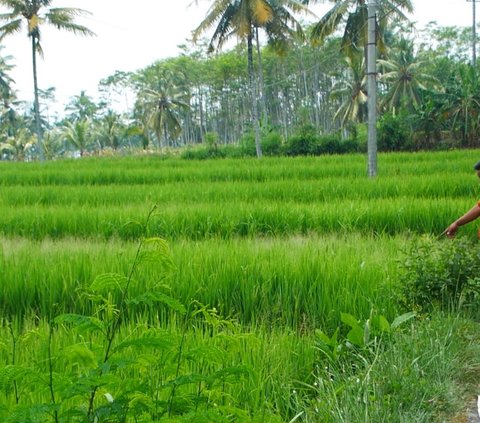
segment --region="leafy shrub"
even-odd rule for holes
[[[313,125],[305,125],[300,128],[297,133],[292,136],[287,140],[284,150],[285,154],[289,156],[309,155],[314,154],[318,147],[319,138]]]
[[[221,148],[212,149],[209,147],[199,146],[201,147],[190,147],[186,149],[181,153],[180,157],[184,159],[193,160],[204,160],[212,158],[222,158],[226,156],[225,151]]]
[[[366,153],[368,149],[368,125],[364,123],[360,123],[362,124],[356,124],[355,127],[355,131],[350,138],[354,141],[357,146],[358,152],[362,152]]]
[[[462,307],[480,305],[480,246],[466,238],[441,241],[428,237],[414,242],[406,253],[406,257],[401,266],[400,279],[401,284],[402,300],[407,307],[416,309],[420,311],[427,312],[437,309],[444,310],[457,310]]]
[[[206,132],[204,137],[204,141],[207,146],[209,150],[216,150],[218,147],[218,134],[215,132]]]
[[[245,411],[228,401],[227,387],[239,384],[251,376],[250,369],[245,366],[225,366],[224,356],[226,352],[210,341],[200,347],[186,342],[186,330],[190,327],[212,334],[211,339],[218,333],[235,333],[237,327],[234,321],[222,318],[216,311],[193,300],[186,307],[170,295],[166,281],[176,268],[167,243],[161,238],[145,238],[140,241],[131,269],[126,274],[108,273],[97,276],[92,283],[83,287],[84,293],[94,306],[93,315],[68,313],[57,316],[50,322],[36,321],[35,337],[41,341],[42,360],[31,360],[22,365],[12,360],[12,364],[0,367],[0,392],[15,396],[15,400],[0,406],[0,421],[5,423],[28,422],[84,422],[225,421],[223,414],[245,416]],[[138,315],[153,307],[163,318],[176,315],[184,324],[183,333],[129,321],[130,315]],[[138,267],[153,264],[157,280],[149,289],[139,295],[132,295],[131,287],[136,283],[134,275]],[[35,338],[27,332],[16,334],[12,326],[11,331],[12,350],[15,357],[18,339]],[[74,342],[60,349],[56,343],[66,332]],[[199,363],[192,368],[202,369],[197,373],[188,370],[187,363]],[[36,349],[31,347],[22,352],[34,356]],[[137,222],[145,231],[154,208],[144,224]],[[216,408],[215,400],[223,406]]]
[[[256,156],[256,152],[255,137],[253,133],[254,132],[248,132],[243,135],[239,143],[242,156],[249,156],[254,157]]]
[[[269,132],[266,136],[262,138],[262,152],[267,156],[277,156],[281,155],[282,151],[282,139],[281,135],[277,132]]]
[[[230,144],[221,147],[222,153],[225,157],[234,158],[239,158],[244,157],[244,153],[242,148],[241,147],[241,146]]]
[[[342,154],[358,152],[359,150],[359,146],[357,142],[353,139],[348,139],[344,140],[339,134],[328,134],[320,137],[317,144],[316,149],[313,153],[316,155],[327,154]]]
[[[409,139],[411,138],[411,133],[405,122],[405,118],[402,113],[396,115],[390,112],[385,114],[379,119],[378,128],[378,149],[381,151],[397,151],[404,150],[409,143]]]

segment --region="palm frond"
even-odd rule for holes
[[[80,9],[68,8],[58,8],[54,9],[50,9],[45,15],[45,20],[49,23],[61,30],[65,30],[77,34],[92,36],[96,34],[86,27],[82,25],[76,23],[72,20],[76,16],[81,15],[87,13]]]
[[[348,2],[340,1],[333,6],[320,20],[319,22],[315,24],[312,28],[311,39],[313,45],[317,45],[322,43],[328,36],[334,33],[343,19],[348,11],[349,6]]]
[[[231,15],[232,5],[230,4],[230,0],[216,0],[209,10],[206,16],[196,29],[192,32],[193,36],[193,41],[196,42],[201,35],[215,25],[215,23],[219,21],[221,17],[227,13]]]
[[[18,19],[11,21],[2,26],[0,26],[0,41],[5,37],[12,34],[16,33],[20,31],[22,27],[22,21],[21,19]]]

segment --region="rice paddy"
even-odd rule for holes
[[[199,162],[153,157],[98,158],[42,163],[0,163],[0,319],[0,416],[3,421],[172,421],[334,422],[339,421],[434,421],[435,403],[406,404],[404,415],[389,415],[397,405],[380,381],[368,379],[378,352],[356,351],[364,360],[350,364],[356,371],[335,368],[346,361],[325,362],[317,343],[318,329],[329,336],[342,326],[342,314],[348,313],[361,323],[378,315],[390,322],[403,312],[398,301],[396,272],[405,245],[415,237],[439,235],[450,222],[476,203],[478,186],[471,168],[479,153],[474,150],[433,153],[380,155],[378,178],[367,179],[365,157],[359,155],[298,158],[242,159]],[[164,267],[161,258],[133,265],[141,239],[158,237],[167,241],[171,266]],[[129,284],[101,290],[92,284],[101,275],[124,275]],[[326,368],[338,375],[352,373],[353,386],[335,385],[321,376]],[[438,352],[445,355],[454,334],[448,331],[434,335],[444,345]],[[345,404],[356,404],[359,395],[367,395],[359,409],[347,411],[338,401],[346,392]],[[408,365],[411,377],[426,371],[431,362],[418,369]],[[475,237],[476,227],[462,227],[462,235]],[[404,354],[394,358],[392,346],[384,360],[407,359]],[[437,328],[419,328],[430,336]],[[79,318],[61,316],[88,316],[79,323]],[[155,293],[147,302],[145,293]]]

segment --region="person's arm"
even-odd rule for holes
[[[475,205],[475,206],[462,216],[451,224],[449,226],[444,233],[450,238],[454,237],[459,227],[471,222],[479,217],[480,217],[480,204]]]

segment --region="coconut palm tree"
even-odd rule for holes
[[[355,54],[355,51],[366,47],[368,35],[368,25],[367,0],[334,0],[334,6],[312,27],[311,39],[314,44],[321,43],[330,35],[337,31],[341,25],[344,25],[344,29],[341,46],[342,51],[348,56]],[[411,13],[413,12],[413,5],[411,0],[376,0],[376,7],[377,41],[381,50],[384,44],[382,35],[389,22],[394,19],[407,20],[402,10]],[[305,4],[318,2],[322,0],[304,0]]]
[[[454,79],[447,88],[448,113],[452,123],[452,132],[460,134],[463,146],[470,147],[478,147],[480,126],[480,80],[478,77],[478,71],[474,67],[464,64],[459,64]]]
[[[0,101],[2,101],[7,108],[8,104],[8,99],[10,99],[12,95],[12,90],[11,86],[15,81],[9,76],[9,72],[13,69],[14,66],[8,63],[12,58],[12,56],[8,56],[0,57]],[[0,46],[0,50],[4,47]],[[4,103],[7,101],[7,104]]]
[[[178,112],[181,110],[187,110],[190,108],[189,103],[189,94],[184,84],[179,79],[179,75],[174,75],[170,72],[165,70],[157,81],[150,85],[144,85],[140,91],[136,106],[136,115],[155,131],[160,146],[163,139],[167,145],[169,139],[174,140],[180,135],[182,129],[180,119]]]
[[[387,87],[387,92],[382,101],[384,107],[394,112],[403,106],[413,109],[417,107],[421,102],[421,94],[430,88],[441,91],[440,82],[432,75],[424,71],[426,63],[422,60],[415,56],[413,41],[402,38],[392,51],[390,56],[387,60],[379,59],[378,63],[383,70],[379,80],[386,83]]]
[[[357,54],[356,56],[346,58],[348,69],[348,76],[335,84],[330,95],[331,99],[340,99],[342,102],[335,115],[335,118],[339,118],[343,128],[349,122],[364,122],[367,115],[367,82],[363,64],[364,61],[361,55]]]
[[[293,16],[293,13],[308,11],[300,0],[214,0],[214,1],[205,18],[193,33],[195,41],[204,32],[215,26],[214,32],[209,45],[209,51],[212,52],[220,49],[226,41],[235,36],[247,42],[248,71],[252,103],[252,114],[255,132],[255,140],[257,156],[261,158],[262,154],[260,140],[260,133],[256,83],[254,74],[253,57],[253,42],[257,28],[263,28],[266,32],[270,43],[277,47],[285,47],[286,35],[290,32],[301,32],[301,27]]]
[[[32,62],[34,89],[34,109],[36,129],[41,158],[43,159],[42,135],[39,106],[37,72],[37,54],[43,55],[41,44],[41,28],[42,24],[49,24],[61,30],[70,31],[77,34],[88,35],[93,35],[93,32],[84,26],[74,22],[74,18],[89,13],[81,9],[73,8],[56,8],[50,7],[52,0],[0,0],[0,5],[5,7],[10,11],[7,13],[0,14],[0,22],[4,22],[0,29],[0,42],[6,36],[19,32],[26,23],[27,35],[31,39],[32,55]]]
[[[0,142],[0,155],[4,155],[7,157],[11,157],[16,160],[21,161],[25,160],[27,154],[34,148],[35,144],[35,138],[30,131],[26,128],[22,128],[16,132],[15,136],[7,138],[4,142]]]
[[[68,112],[67,119],[71,121],[84,120],[86,119],[95,120],[99,111],[103,105],[97,104],[90,96],[89,97],[83,89],[79,95],[74,96],[70,98],[69,103],[65,107],[65,111]]]
[[[95,130],[96,136],[101,147],[102,148],[106,147],[110,147],[116,150],[120,146],[121,138],[121,133],[125,131],[125,127],[121,119],[120,114],[116,113],[112,110],[108,110],[106,114],[103,117],[96,121]]]
[[[83,120],[78,120],[73,123],[69,121],[65,123],[63,135],[68,142],[79,151],[81,157],[83,157],[91,142],[91,138],[89,134],[90,128],[90,122],[85,119]]]

